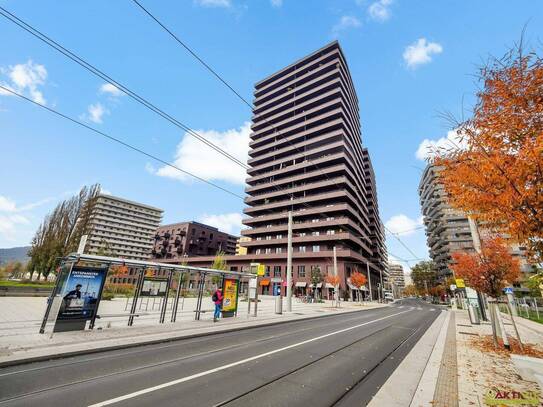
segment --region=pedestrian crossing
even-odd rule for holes
[[[406,306],[402,305],[397,307],[399,309],[403,309],[405,308],[411,310],[415,310],[420,311],[425,310],[421,307]],[[427,310],[430,311],[434,311],[432,312],[438,311],[434,308],[431,308]]]

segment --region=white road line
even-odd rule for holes
[[[417,307],[417,310],[421,310],[424,308],[421,307]]]
[[[326,334],[300,342],[277,349],[258,355],[241,360],[212,369],[181,378],[168,382],[131,393],[94,404],[88,407],[99,407],[109,405],[140,396],[149,393],[185,382],[214,373],[224,370],[277,353],[297,347],[328,337],[355,329],[369,324],[383,320],[408,312],[410,311],[407,310],[360,324]]]
[[[403,305],[398,307],[399,309],[403,309],[405,307]]]

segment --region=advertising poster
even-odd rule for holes
[[[167,279],[161,279],[145,277],[143,281],[141,292],[140,296],[157,297],[162,297],[166,296],[167,286]]]
[[[74,266],[65,281],[61,292],[62,302],[59,310],[55,327],[55,331],[63,331],[84,329],[86,321],[92,319],[97,311],[108,268],[98,268]]]
[[[227,316],[231,316],[237,311],[238,295],[238,289],[239,281],[236,279],[224,279],[223,288],[223,302],[222,307],[223,317],[226,312]]]

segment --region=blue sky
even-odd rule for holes
[[[341,41],[359,97],[363,142],[370,150],[377,178],[381,216],[390,229],[398,233],[420,226],[420,211],[417,189],[423,162],[423,147],[447,137],[451,125],[439,117],[440,113],[468,114],[477,85],[473,75],[489,54],[500,55],[519,38],[524,25],[528,23],[526,40],[536,46],[543,37],[543,2],[522,0],[512,1],[319,0],[196,0],[141,2],[172,29],[250,101],[253,83],[333,40]],[[172,172],[158,163],[127,150],[14,97],[0,94],[0,248],[27,244],[46,213],[83,185],[97,182],[113,194],[165,209],[164,223],[192,219],[213,223],[228,231],[238,232],[243,203],[234,197]],[[56,1],[0,0],[0,5],[53,38],[178,119],[244,160],[251,112],[130,1]],[[230,190],[243,194],[243,173],[181,131],[95,77],[0,16],[0,83],[88,124],[186,168]],[[423,229],[401,234],[400,238],[419,258],[428,256]],[[390,253],[406,260],[414,257],[391,235],[387,236]]]

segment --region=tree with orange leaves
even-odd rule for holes
[[[440,167],[440,176],[453,206],[464,211],[494,230],[505,232],[514,240],[526,243],[534,255],[543,258],[543,59],[534,53],[524,54],[522,43],[500,59],[493,58],[479,71],[479,78],[483,86],[477,94],[477,99],[472,118],[460,123],[456,122],[458,139],[455,147],[437,152],[436,165]]]
[[[498,298],[503,294],[502,289],[511,284],[520,277],[520,264],[518,260],[511,255],[510,250],[502,238],[497,237],[481,242],[480,253],[457,252],[452,254],[452,262],[450,266],[457,278],[463,278],[469,286],[476,290],[486,294],[494,298]]]
[[[339,306],[338,285],[339,287],[340,281],[340,277],[337,275],[332,275],[328,274],[325,278],[325,282],[333,286],[334,288],[334,302],[337,304],[334,306]]]
[[[511,284],[520,276],[520,265],[518,260],[512,256],[508,247],[502,238],[497,237],[482,241],[480,251],[475,253],[457,252],[452,254],[452,262],[450,266],[457,278],[463,278],[470,287],[476,290],[486,294],[495,299],[503,295],[502,289]],[[494,343],[498,346],[497,335],[498,325],[502,325],[498,320],[501,316],[495,302],[492,302],[488,305],[491,307],[490,312],[492,322]],[[501,335],[506,335],[505,331]]]
[[[327,275],[325,278],[325,282],[335,287],[339,285],[340,281],[340,277],[336,275]]]
[[[355,286],[359,292],[359,297],[361,300],[360,291],[361,287],[362,287],[366,284],[367,280],[366,276],[361,273],[357,271],[356,271],[351,274],[350,278],[351,284]]]

